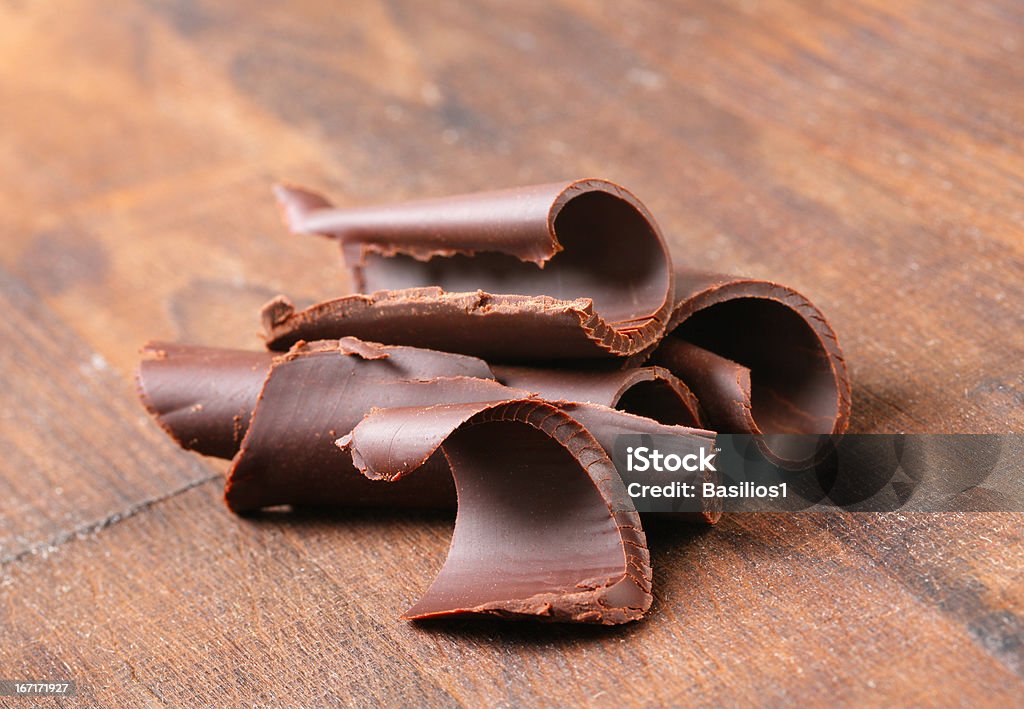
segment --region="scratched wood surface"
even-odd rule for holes
[[[595,175],[630,186],[655,212],[680,261],[787,282],[808,294],[832,317],[853,370],[855,431],[1024,432],[1024,6],[1015,2],[934,3],[929,0],[838,2],[417,2],[277,3],[257,10],[214,0],[42,3],[6,0],[0,11],[0,678],[75,678],[83,705],[418,705],[843,703],[1014,705],[1024,697],[1024,514],[733,516],[711,531],[651,527],[656,599],[648,620],[616,629],[479,622],[414,625],[397,620],[442,562],[453,520],[447,515],[275,514],[240,520],[219,499],[224,466],[177,450],[145,417],[130,382],[139,345],[150,337],[256,348],[257,306],[280,291],[300,302],[348,292],[330,244],[285,235],[267,190],[280,177],[321,187],[347,205]]]

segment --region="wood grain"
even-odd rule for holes
[[[134,514],[166,496],[218,476],[168,442],[133,401],[133,385],[112,372],[105,358],[83,346],[23,287],[0,270],[0,337],[6,344],[0,352],[0,367],[5,381],[0,433],[0,448],[4,461],[4,475],[0,476],[0,564],[6,564],[33,553],[46,553],[77,534],[90,532]]]
[[[218,485],[209,482],[44,559],[35,557],[6,570],[4,584],[13,601],[0,607],[9,639],[0,650],[0,664],[15,674],[75,675],[103,703],[145,702],[150,696],[172,705],[348,702],[365,705],[398,698],[411,704],[636,703],[788,702],[797,699],[819,705],[838,694],[853,704],[879,695],[904,706],[962,694],[967,674],[992,703],[1019,699],[1020,647],[1012,647],[1013,621],[1024,608],[1024,561],[1017,515],[989,515],[984,531],[965,518],[936,520],[931,514],[910,522],[861,515],[849,529],[836,530],[836,520],[822,517],[735,517],[707,535],[667,527],[652,532],[658,591],[649,620],[615,629],[480,622],[409,624],[396,619],[440,565],[451,521],[442,517],[400,515],[379,517],[363,512],[321,516],[271,515],[245,520],[224,514]],[[875,536],[907,540],[892,550],[879,551]],[[952,535],[956,543],[937,550],[933,534]],[[900,559],[913,548],[928,550],[928,559]]]
[[[1015,2],[696,2],[356,2],[338,6],[308,1],[252,8],[235,2],[85,1],[71,4],[0,2],[0,340],[0,676],[78,679],[83,705],[400,704],[422,705],[842,703],[1019,705],[1024,689],[1024,544],[1021,514],[732,516],[710,532],[652,528],[656,602],[647,621],[614,630],[496,623],[407,624],[396,620],[442,564],[452,521],[444,516],[366,514],[230,516],[220,501],[220,466],[174,449],[137,406],[130,381],[139,345],[150,337],[256,348],[259,304],[280,291],[303,303],[349,291],[331,244],[284,233],[268,190],[281,177],[322,187],[341,204],[360,204],[594,175],[626,183],[653,210],[681,262],[791,283],[831,317],[853,370],[855,431],[1024,432],[1024,8]]]

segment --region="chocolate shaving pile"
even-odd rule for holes
[[[335,209],[319,194],[289,186],[275,189],[286,222],[293,231],[336,238],[359,292],[299,311],[281,295],[263,308],[268,353],[163,343],[146,344],[138,378],[140,397],[166,432],[184,448],[232,460],[225,495],[229,509],[241,513],[274,506],[457,508],[456,526],[446,563],[428,590],[404,618],[424,618],[468,614],[612,624],[641,618],[651,604],[651,568],[642,522],[611,460],[616,438],[625,433],[671,435],[690,451],[714,445],[714,431],[736,433],[840,433],[848,426],[851,387],[836,336],[818,309],[793,289],[774,283],[675,268],[655,220],[635,196],[612,182],[592,179],[366,209]],[[710,525],[722,514],[716,499],[706,499],[700,512],[679,517]],[[795,454],[781,447],[769,451],[782,461]],[[694,482],[713,479],[713,473],[693,473]]]

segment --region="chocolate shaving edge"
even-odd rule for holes
[[[536,342],[557,342],[559,357],[616,357],[637,354],[660,336],[664,323],[653,320],[638,329],[617,329],[594,311],[592,300],[582,298],[566,302],[546,296],[496,295],[479,291],[468,293],[448,293],[434,286],[351,295],[320,303],[298,312],[282,295],[265,305],[261,315],[266,345],[271,350],[282,351],[300,340],[333,339],[346,336],[395,340],[395,344],[450,351],[497,361],[547,359],[552,353]],[[492,338],[513,323],[521,327],[536,327],[538,333],[529,341],[510,342]],[[451,341],[453,331],[475,330],[479,333],[465,344]],[[418,321],[418,327],[409,326],[412,321]]]

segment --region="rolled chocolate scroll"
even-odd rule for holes
[[[145,407],[172,439],[184,448],[228,460],[235,456],[248,429],[251,416],[275,358],[274,353],[159,342],[146,343],[141,352],[142,360],[136,377],[137,391]],[[377,375],[395,380],[461,376],[494,379],[488,364],[476,358],[404,347],[386,348],[374,343],[345,338],[339,341],[300,347],[300,351],[334,351],[357,359],[342,360],[365,375],[359,361],[389,360],[375,367]],[[313,387],[303,393],[311,402],[322,393]],[[326,391],[336,391],[339,384],[334,382]]]
[[[372,482],[359,475],[345,456],[339,455],[332,441],[350,431],[368,412],[377,407],[424,405],[439,401],[472,402],[508,399],[510,394],[529,395],[508,388],[492,380],[486,364],[474,358],[407,347],[389,347],[347,339],[298,345],[274,361],[261,391],[248,430],[229,473],[224,499],[233,511],[242,512],[276,505],[319,506],[363,506],[445,508],[454,507],[454,491],[447,466],[441,460],[428,468],[433,474],[412,478],[393,489]]]
[[[373,407],[433,403],[439,400],[472,401],[508,398],[511,390],[497,383],[485,362],[471,357],[405,347],[388,347],[344,337],[341,341],[300,344],[284,355],[154,343],[146,346],[138,378],[139,392],[147,408],[169,435],[184,447],[233,460],[226,487],[225,499],[232,510],[242,512],[277,505],[422,507],[453,508],[454,490],[445,460],[433,463],[434,476],[424,475],[393,488],[373,484],[358,473],[333,444],[334,438],[350,431]]]
[[[846,365],[834,332],[822,313],[806,297],[786,286],[766,281],[682,270],[676,274],[676,300],[665,338],[650,357],[650,362],[669,369],[692,389],[699,401],[704,424],[720,433],[785,434],[820,434],[841,433],[847,429],[851,405],[851,387]],[[774,450],[780,458],[805,457],[805,452]]]
[[[491,614],[514,617],[533,616],[550,620],[617,624],[641,617],[650,604],[651,576],[647,546],[640,520],[610,457],[616,436],[626,432],[671,433],[689,437],[695,447],[714,443],[709,433],[660,425],[648,419],[590,404],[564,404],[522,399],[488,403],[438,404],[434,406],[375,410],[338,442],[366,477],[399,483],[416,477],[437,452],[444,451],[456,483],[459,504],[456,525],[446,562],[430,588],[404,616],[417,619],[466,614]],[[714,522],[721,509],[707,508],[700,519]]]
[[[262,313],[268,347],[281,351],[296,342],[351,336],[477,355],[496,362],[531,361],[559,358],[603,358],[635,355],[652,346],[663,334],[674,283],[668,249],[652,216],[637,198],[620,186],[604,180],[585,180],[483,193],[367,209],[334,209],[321,196],[298,188],[280,187],[275,191],[288,226],[295,232],[320,234],[337,238],[361,295],[342,297],[299,312],[285,299],[273,300]]]

